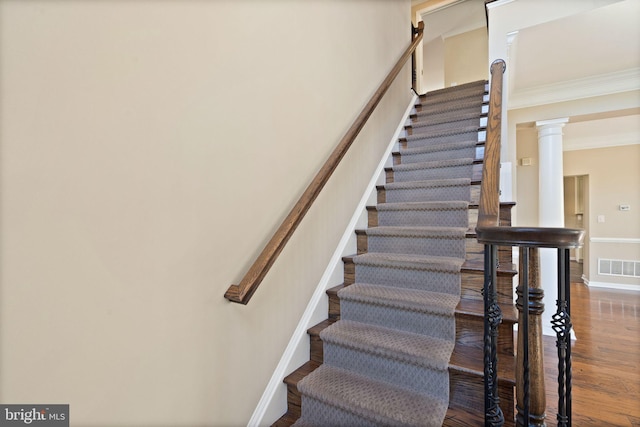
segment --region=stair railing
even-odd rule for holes
[[[557,310],[552,319],[552,328],[557,335],[558,371],[558,426],[571,426],[571,329],[570,308],[569,249],[583,246],[584,230],[561,228],[523,227],[505,227],[499,225],[499,181],[503,74],[505,70],[505,61],[497,60],[491,66],[492,77],[479,210],[478,224],[476,229],[478,242],[484,244],[485,257],[484,262],[485,275],[483,291],[484,305],[484,366],[485,426],[502,426],[505,422],[499,403],[497,370],[498,358],[498,326],[502,320],[502,313],[497,301],[498,246],[520,247],[519,285],[517,289],[518,298],[516,305],[519,310],[518,345],[516,367],[516,426],[543,426],[545,417],[545,397],[542,334],[540,315],[544,309],[542,302],[543,293],[538,282],[538,248],[553,248],[557,249],[558,278],[557,285],[558,291]]]
[[[268,272],[319,194],[360,132],[407,61],[413,55],[423,36],[424,23],[420,21],[416,30],[412,31],[413,37],[411,44],[405,51],[360,113],[295,205],[271,238],[238,285],[231,285],[223,296],[230,301],[243,304],[247,304]]]

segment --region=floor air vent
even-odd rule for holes
[[[598,274],[605,275],[631,277],[640,277],[640,261],[624,260],[615,260],[598,258]]]

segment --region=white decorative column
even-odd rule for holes
[[[568,118],[555,119],[535,122],[538,132],[539,173],[538,223],[539,227],[564,227],[564,194],[563,171],[563,134],[562,129],[569,120]],[[556,336],[551,327],[551,318],[556,311],[557,289],[557,249],[540,249],[540,279],[544,294],[544,300],[545,310],[542,316],[543,332],[546,335]]]

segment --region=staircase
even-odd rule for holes
[[[344,258],[344,283],[327,291],[329,298],[328,319],[309,329],[311,344],[310,360],[285,378],[288,392],[288,411],[273,426],[395,425],[454,426],[482,425],[484,421],[483,364],[483,246],[476,242],[475,230],[482,166],[484,135],[482,122],[486,112],[486,81],[480,81],[428,93],[418,100],[397,152],[393,153],[393,166],[386,170],[386,184],[378,187],[378,205],[368,208],[368,229],[357,231],[357,254]],[[514,353],[513,324],[518,320],[513,304],[511,249],[499,251],[498,293],[504,316],[500,329],[498,386],[507,426],[514,424]],[[501,225],[509,225],[511,204],[501,204]]]

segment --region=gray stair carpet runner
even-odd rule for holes
[[[358,232],[366,236],[367,252],[353,257],[356,282],[338,291],[340,302],[340,319],[320,333],[323,346],[323,364],[297,384],[302,397],[302,415],[294,426],[441,426],[448,408],[449,390],[448,363],[454,348],[456,330],[454,312],[460,298],[461,267],[464,262],[472,170],[476,150],[482,97],[485,91],[485,82],[476,82],[463,89],[438,91],[432,97],[448,106],[445,113],[422,116],[414,115],[412,120],[421,130],[406,138],[406,145],[395,155],[401,162],[393,166],[393,181],[384,186],[386,200],[375,207],[379,225]],[[430,93],[421,104],[431,105]]]

